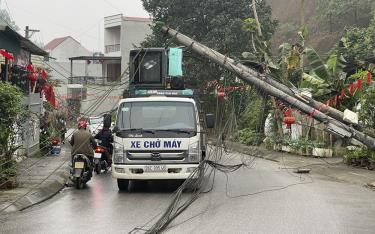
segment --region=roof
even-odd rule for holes
[[[65,36],[67,37],[56,38],[51,41],[44,46],[44,49],[47,50],[52,50],[56,48],[58,46],[68,38],[71,36]]]
[[[48,54],[49,53],[39,47],[29,40],[19,34],[14,30],[10,27],[6,25],[0,23],[0,31],[2,31],[6,34],[10,35],[20,41],[20,47],[25,50],[31,53],[32,54],[42,56],[47,56]]]
[[[126,21],[131,21],[146,22],[152,22],[152,19],[143,17],[123,17],[123,20]]]
[[[76,57],[72,57],[68,59],[70,60],[121,60],[121,56],[80,56]]]

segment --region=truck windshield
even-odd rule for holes
[[[140,129],[145,130],[171,130],[175,129],[177,130],[196,131],[196,124],[194,106],[192,103],[186,102],[159,102],[155,101],[153,102],[142,102],[124,103],[120,106],[117,125],[120,130]]]

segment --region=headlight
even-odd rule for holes
[[[119,144],[114,144],[114,148],[113,161],[115,164],[121,164],[125,162],[125,152],[123,146]]]
[[[195,142],[195,143],[189,145],[189,152],[188,150],[189,155],[188,155],[190,163],[191,162],[199,162],[200,160],[200,155],[199,142]]]

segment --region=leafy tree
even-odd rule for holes
[[[371,19],[371,13],[374,5],[374,1],[368,0],[318,0],[318,17],[320,21],[324,23],[328,23],[330,31],[338,31],[342,30],[346,26],[367,26]]]
[[[159,28],[160,22],[173,28],[218,51],[231,57],[237,58],[241,57],[242,52],[252,50],[252,46],[250,42],[251,32],[243,30],[243,20],[250,18],[254,18],[253,12],[250,6],[252,1],[246,0],[231,0],[227,1],[207,0],[202,1],[198,0],[187,1],[181,0],[142,0],[143,5],[153,18],[154,24],[153,29],[153,33],[143,45],[149,47],[154,46],[179,45],[161,33]],[[223,69],[216,65],[211,63],[205,59],[199,58],[190,52],[186,52],[184,61],[185,73],[185,79],[188,84],[198,87],[207,81],[223,77],[234,79],[233,74],[225,73]],[[266,42],[270,39],[276,29],[277,22],[271,19],[271,9],[264,0],[258,0],[257,5],[259,20],[262,25],[263,36]]]
[[[21,112],[22,92],[17,88],[6,82],[0,82],[0,113],[0,154],[8,154],[10,147],[10,141],[9,143],[11,137],[14,132],[14,124],[16,121],[18,116]]]
[[[0,185],[3,186],[4,185],[9,186],[5,183],[7,183],[9,178],[15,176],[16,172],[16,168],[15,163],[13,159],[13,153],[20,147],[15,146],[17,134],[22,130],[21,126],[24,119],[21,117],[22,113],[21,103],[22,99],[22,91],[16,87],[6,82],[0,82],[0,148]]]

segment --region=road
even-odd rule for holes
[[[282,168],[278,163],[264,160],[258,158],[252,168],[243,168],[229,175],[228,184],[225,175],[217,173],[215,179],[214,189],[210,192],[203,195],[180,216],[174,221],[166,233],[375,233],[375,192],[361,186],[336,182],[316,174],[300,176]],[[115,181],[108,175],[94,176],[85,190],[77,190],[73,188],[67,188],[50,200],[27,210],[17,213],[0,217],[0,233],[127,233],[137,226],[142,226],[166,208],[170,201],[172,192],[177,186],[169,183],[151,183],[147,185],[139,184],[133,187],[131,192],[119,192]]]

